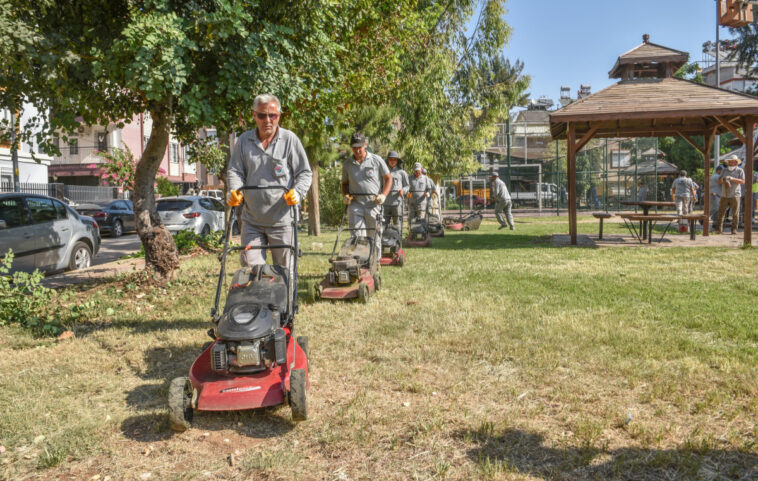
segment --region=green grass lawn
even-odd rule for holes
[[[0,328],[0,446],[0,479],[297,479],[419,479],[589,480],[600,479],[758,479],[758,274],[756,249],[696,248],[553,248],[549,234],[568,232],[566,217],[554,218],[517,218],[517,231],[500,230],[489,220],[476,232],[449,232],[428,248],[408,248],[405,268],[383,267],[383,289],[366,305],[353,302],[308,302],[307,288],[325,275],[334,234],[302,238],[299,333],[310,337],[311,384],[308,421],[292,424],[288,407],[247,413],[199,414],[189,431],[174,435],[165,420],[167,387],[172,377],[185,374],[207,337],[218,262],[212,254],[185,260],[177,280],[165,288],[148,287],[125,277],[80,290],[78,297],[98,301],[90,322],[76,327],[76,339],[60,342],[36,339],[15,328]],[[579,233],[597,234],[597,222],[579,222]],[[625,232],[623,225],[606,223],[606,233]]]

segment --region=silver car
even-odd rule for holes
[[[90,217],[80,215],[75,210],[56,199],[42,195],[19,193],[0,194],[0,256],[4,256],[11,248],[14,253],[13,271],[25,271],[30,272],[36,269],[48,273],[69,269],[73,270],[89,267],[93,256],[98,252],[100,245],[100,233],[96,221]]]
[[[157,201],[157,210],[161,220],[168,230],[174,234],[182,230],[190,230],[197,234],[206,235],[214,231],[224,231],[224,205],[218,200],[210,197],[198,196],[177,196],[162,198]]]

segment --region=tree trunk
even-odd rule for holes
[[[308,222],[308,234],[314,236],[321,236],[320,223],[319,194],[319,172],[318,161],[311,162],[312,176],[312,183],[308,193],[308,213],[309,217]]]
[[[146,268],[154,270],[162,277],[170,279],[179,266],[178,253],[172,236],[162,223],[156,209],[154,190],[155,177],[165,153],[169,140],[170,120],[164,112],[153,112],[151,114],[153,121],[153,126],[151,135],[142,156],[136,166],[134,188],[134,206],[137,231],[145,251]]]

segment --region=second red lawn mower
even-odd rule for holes
[[[430,236],[435,237],[444,237],[445,233],[441,215],[441,210],[439,201],[439,197],[436,192],[431,195],[430,200],[432,207],[429,212],[427,217],[428,221],[428,227]]]
[[[410,247],[427,247],[431,245],[431,236],[428,222],[431,199],[426,204],[426,213],[425,218],[417,217],[414,211],[414,218],[409,227],[409,232],[407,240],[407,245]]]
[[[295,337],[295,315],[298,311],[297,298],[297,261],[299,250],[296,224],[293,220],[292,243],[257,247],[229,247],[230,230],[235,217],[233,208],[229,220],[226,224],[223,249],[220,255],[221,264],[214,304],[211,313],[214,326],[208,333],[213,338],[192,365],[188,376],[176,377],[170,384],[168,398],[170,427],[181,432],[189,427],[196,411],[229,411],[246,410],[285,404],[290,404],[293,420],[299,421],[307,418],[306,393],[309,383],[308,372],[308,340],[306,336]],[[220,296],[225,282],[227,255],[250,249],[290,249],[289,263],[287,267],[266,264],[242,267],[235,272],[222,312],[218,312]],[[287,189],[281,186],[261,187],[245,186],[243,190]],[[297,219],[297,209],[293,206],[293,219]]]
[[[347,299],[357,299],[362,302],[367,303],[374,292],[381,288],[381,278],[378,261],[375,236],[352,236],[346,240],[337,253],[341,233],[345,230],[352,231],[369,229],[350,229],[343,226],[350,205],[346,205],[343,213],[338,232],[329,261],[331,265],[326,277],[319,283],[313,286],[313,300],[324,299],[340,300]],[[351,194],[351,196],[375,194]]]

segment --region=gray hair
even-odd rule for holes
[[[276,96],[269,94],[262,94],[255,97],[253,105],[253,109],[256,110],[260,104],[266,104],[274,102],[277,104],[277,111],[281,114],[281,104],[279,100]]]

